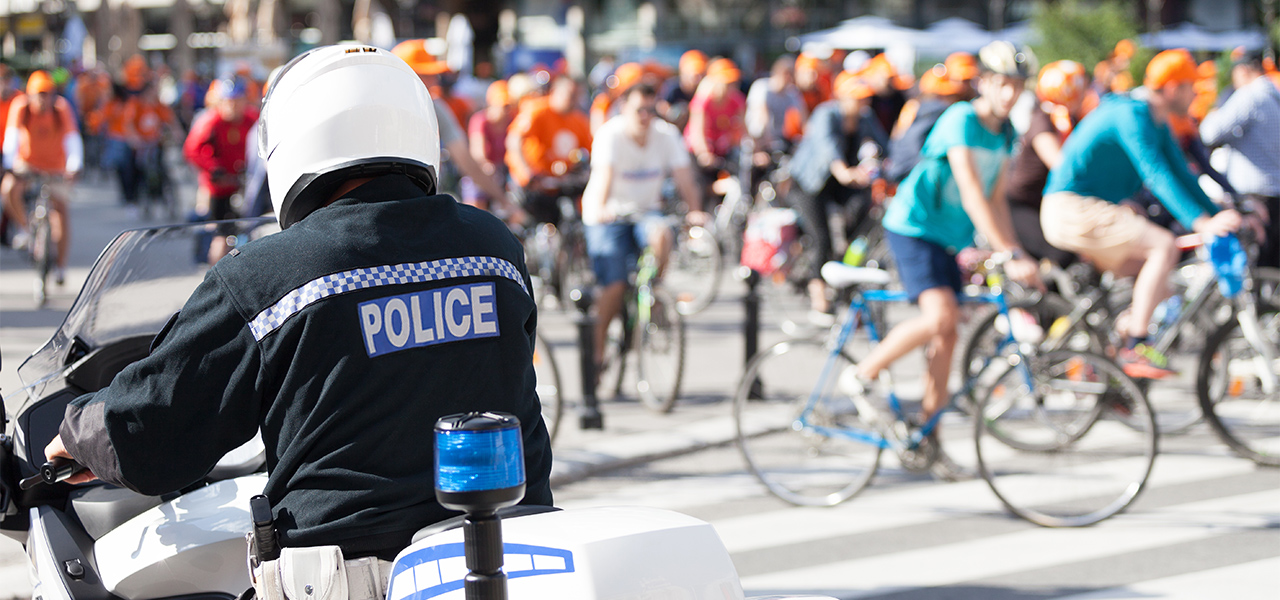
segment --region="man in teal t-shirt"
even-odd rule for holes
[[[982,49],[978,56],[983,69],[977,99],[952,105],[939,119],[925,143],[920,161],[901,185],[882,222],[903,284],[910,298],[919,304],[921,315],[895,326],[858,366],[855,381],[864,395],[885,368],[912,350],[928,344],[922,423],[943,408],[949,399],[947,384],[957,337],[958,297],[962,282],[955,256],[959,249],[972,245],[975,231],[982,233],[990,245],[1007,256],[1006,273],[1016,280],[1040,286],[1036,264],[1025,256],[1013,232],[1003,191],[1003,172],[1016,137],[1008,121],[1009,112],[1023,91],[1026,77],[1035,72],[1034,56],[1006,42],[995,42]],[[934,474],[950,480],[959,477],[959,468],[941,453],[933,468]]]
[[[1150,319],[1156,305],[1168,295],[1167,280],[1181,255],[1172,233],[1148,220],[1139,211],[1122,204],[1145,185],[1181,224],[1194,231],[1219,236],[1237,229],[1241,216],[1234,210],[1219,211],[1199,186],[1166,122],[1170,115],[1184,115],[1195,96],[1196,63],[1184,49],[1161,52],[1149,63],[1144,83],[1150,94],[1146,101],[1118,95],[1107,96],[1096,110],[1084,118],[1063,146],[1061,164],[1049,174],[1040,216],[1046,240],[1053,246],[1079,254],[1103,270],[1122,276],[1136,276],[1127,334],[1128,342],[1120,357],[1127,375],[1142,378],[1161,378],[1172,374],[1164,357],[1145,345]]]

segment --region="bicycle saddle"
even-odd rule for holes
[[[868,285],[881,286],[888,285],[891,281],[891,276],[887,271],[876,268],[850,266],[839,262],[832,261],[824,264],[821,269],[821,276],[827,283],[833,287],[841,289],[856,285]]]

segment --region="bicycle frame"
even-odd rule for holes
[[[969,393],[976,382],[976,375],[965,381],[960,390],[950,396],[947,403],[905,440],[876,431],[827,427],[809,422],[817,404],[836,382],[832,372],[843,349],[856,329],[860,326],[868,308],[867,302],[904,303],[909,299],[904,291],[882,290],[859,291],[855,288],[843,321],[827,335],[828,355],[813,389],[796,423],[799,427],[808,428],[826,437],[839,437],[899,452],[916,448],[922,440],[933,433],[945,412],[950,409],[956,397]],[[961,294],[958,299],[963,303],[994,304],[1005,318],[1009,318],[1009,307],[1002,290],[998,286],[989,291]],[[1016,349],[1018,344],[1011,327],[1001,344],[1001,349],[1013,343],[1017,357],[1016,365],[1028,385],[1032,384],[1032,375],[1022,354]],[[905,422],[906,416],[897,395],[891,391],[887,396],[894,422]],[[873,320],[867,318],[866,323],[872,341],[878,343],[881,338]],[[879,412],[859,396],[853,399],[859,411]],[[990,360],[977,373],[984,372]]]

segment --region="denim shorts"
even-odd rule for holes
[[[911,302],[915,302],[923,291],[935,288],[948,287],[954,290],[958,297],[962,291],[962,276],[954,254],[950,253],[940,245],[923,239],[900,235],[886,229],[884,234],[890,245],[902,284]]]
[[[658,211],[636,216],[634,221],[625,221],[585,226],[585,238],[597,284],[601,286],[607,286],[614,283],[627,281],[629,275],[635,268],[642,250],[648,246],[650,235],[662,228],[673,229],[674,225],[673,220]]]

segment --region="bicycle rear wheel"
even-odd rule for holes
[[[33,290],[33,298],[38,306],[43,307],[47,301],[49,277],[54,263],[54,246],[52,238],[50,219],[48,213],[49,209],[47,204],[39,204],[33,212],[35,217],[31,222],[32,227],[31,248],[36,274],[36,278]]]
[[[1095,354],[1072,351],[1056,351],[1040,356],[1031,370],[1034,392],[1052,412],[1029,410],[996,410],[999,395],[983,399],[980,419],[975,419],[975,437],[979,471],[1001,502],[1013,513],[1033,523],[1048,527],[1074,527],[1091,525],[1127,509],[1145,487],[1157,453],[1157,437],[1153,410],[1137,385],[1110,360]],[[1019,440],[1022,444],[1010,445],[1005,439]]]
[[[543,421],[547,428],[550,441],[554,442],[559,429],[564,410],[563,388],[555,358],[550,346],[546,342],[540,334],[535,340],[535,348],[533,357],[536,379],[535,388],[541,403]]]
[[[859,414],[850,396],[842,392],[836,383],[843,372],[854,363],[843,351],[832,361],[829,352],[819,341],[795,340],[777,344],[759,353],[752,360],[735,394],[733,407],[738,446],[749,469],[775,496],[795,505],[826,506],[838,504],[850,498],[868,485],[877,471],[882,450],[870,425]]]
[[[724,257],[719,244],[711,233],[702,227],[695,226],[682,229],[673,250],[664,281],[666,287],[676,299],[678,311],[685,315],[691,315],[702,311],[714,301],[717,295],[724,267]]]
[[[1218,436],[1238,454],[1262,465],[1280,466],[1280,389],[1266,390],[1267,368],[1272,382],[1280,381],[1280,323],[1280,308],[1259,304],[1257,314],[1258,328],[1262,342],[1271,346],[1261,349],[1245,337],[1239,318],[1230,320],[1210,336],[1199,364],[1197,383],[1197,395],[1205,417]]]
[[[641,310],[637,317],[633,341],[637,359],[637,391],[642,402],[649,408],[662,413],[670,412],[679,396],[683,376],[685,352],[685,326],[683,316],[677,308],[676,302],[663,290],[655,289],[652,293],[652,302],[647,311]]]

